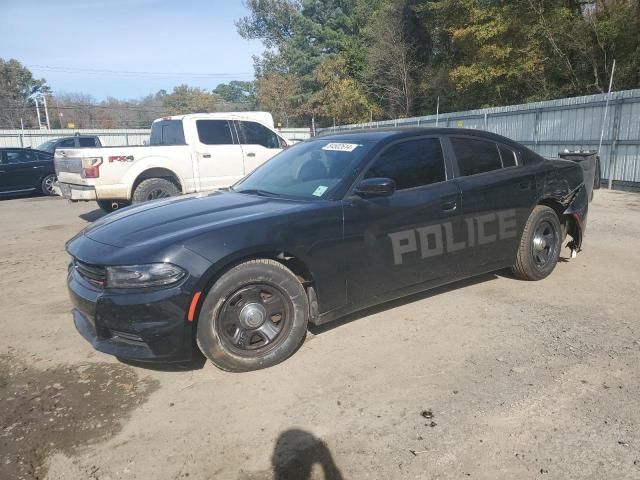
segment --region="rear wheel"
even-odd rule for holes
[[[243,263],[231,269],[215,283],[204,300],[198,320],[197,333],[197,343],[202,352],[218,367],[224,370],[238,372],[254,370],[271,366],[281,362],[287,358],[298,348],[306,333],[309,307],[306,293],[298,278],[285,266],[273,260],[261,259]]]
[[[517,254],[516,262],[512,267],[513,273],[518,277],[525,280],[540,280],[548,276],[554,269],[558,261],[562,244],[563,232],[560,222],[556,213],[552,208],[540,205],[535,207],[526,223]]]
[[[42,179],[40,187],[41,191],[44,195],[51,196],[55,195],[53,188],[56,181],[56,174],[49,174]]]
[[[163,178],[151,178],[142,181],[135,189],[132,198],[132,203],[140,203],[152,200],[171,197],[179,195],[181,193],[173,182]]]

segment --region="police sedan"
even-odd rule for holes
[[[246,371],[272,366],[290,356],[303,340],[309,323],[321,324],[368,306],[509,266],[521,280],[542,280],[555,269],[565,237],[570,236],[571,257],[581,249],[590,190],[584,183],[583,167],[571,161],[546,159],[507,138],[485,132],[457,129],[395,129],[358,131],[314,138],[285,150],[226,191],[161,200],[123,209],[101,219],[69,241],[66,249],[72,257],[68,275],[75,327],[99,351],[138,361],[187,361],[198,347],[216,366],[229,371]]]

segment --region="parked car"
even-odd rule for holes
[[[71,137],[66,137],[55,139],[45,142],[37,147],[38,150],[45,151],[54,154],[55,150],[59,148],[86,148],[101,147],[102,145],[99,136],[81,135],[76,135]]]
[[[125,205],[187,193],[206,191],[229,186],[250,172],[290,144],[275,132],[271,115],[264,112],[193,114],[162,118],[152,122],[150,146],[118,147],[75,149],[57,149],[56,154],[56,167],[61,195],[73,201],[96,201],[102,209],[109,212]]]
[[[47,152],[26,148],[0,148],[0,195],[15,195],[36,192],[40,192],[46,195],[54,195],[53,186],[56,180],[53,155]]]
[[[569,160],[547,160],[516,142],[488,132],[458,129],[359,130],[315,138],[287,149],[226,191],[148,202],[105,217],[69,241],[66,248],[72,257],[68,278],[76,328],[98,350],[121,357],[146,361],[187,359],[192,355],[194,338],[201,351],[218,367],[232,371],[247,371],[276,364],[292,354],[304,338],[308,322],[319,325],[359,309],[472,276],[510,267],[518,278],[541,281],[556,267],[566,234],[572,255],[580,250],[586,225],[588,200],[581,166]]]

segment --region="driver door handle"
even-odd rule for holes
[[[443,203],[441,207],[442,211],[447,212],[451,212],[456,210],[457,208],[457,203],[456,201],[453,201],[449,202]]]
[[[203,158],[211,158],[211,154],[203,154]]]
[[[257,155],[253,152],[249,152],[248,154],[247,152],[247,157],[254,157]]]

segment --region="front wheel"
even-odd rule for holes
[[[534,208],[525,226],[517,254],[516,262],[512,267],[512,272],[519,278],[526,280],[540,280],[547,277],[554,269],[558,261],[562,244],[563,231],[556,212],[550,207],[539,205]]]
[[[298,279],[288,268],[276,261],[267,259],[259,259],[243,263],[231,269],[214,284],[204,300],[198,320],[197,331],[197,342],[200,349],[211,362],[221,369],[236,372],[249,371],[268,367],[284,361],[299,347],[306,334],[309,308],[307,296],[303,286]]]
[[[53,188],[56,181],[56,174],[49,174],[42,179],[40,187],[41,191],[44,195],[51,196],[56,195]]]

